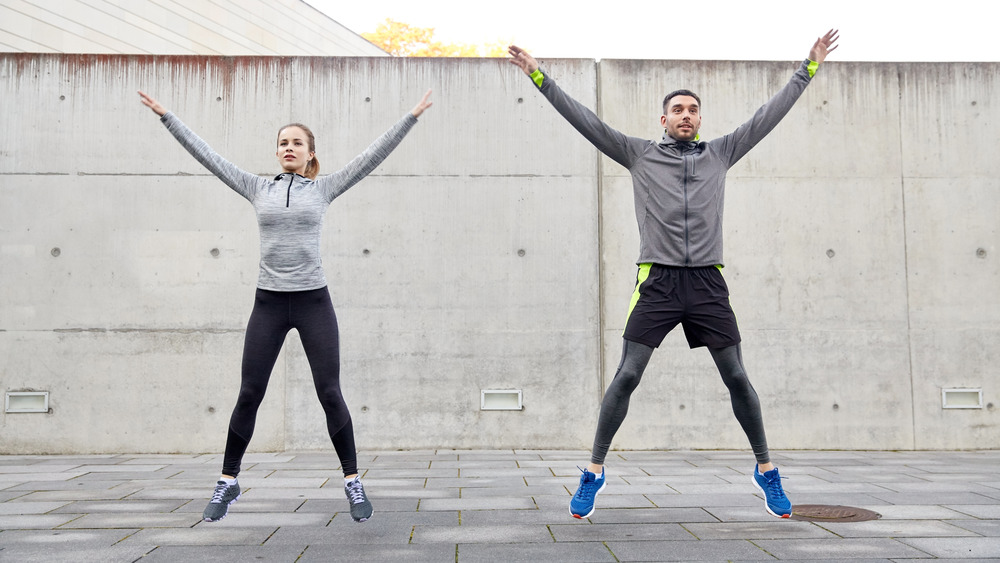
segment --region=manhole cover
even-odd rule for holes
[[[873,511],[855,507],[831,505],[794,505],[791,519],[809,521],[840,522],[858,522],[879,519],[881,515]]]

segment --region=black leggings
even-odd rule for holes
[[[612,440],[627,414],[630,396],[637,386],[655,348],[640,343],[624,340],[622,358],[616,374],[603,399],[590,463],[603,465]],[[769,456],[758,397],[747,377],[742,361],[741,347],[737,345],[709,350],[730,393],[733,411],[749,440],[757,462],[761,464],[769,462]]]
[[[311,369],[316,390],[326,416],[328,431],[346,476],[357,472],[356,453],[351,418],[341,392],[339,381],[339,335],[337,321],[328,290],[324,287],[316,290],[293,292],[279,292],[257,289],[254,307],[247,326],[242,363],[241,387],[236,405],[231,416],[222,474],[236,477],[240,471],[240,463],[253,433],[257,411],[264,397],[270,375],[288,331],[293,328],[298,331]]]

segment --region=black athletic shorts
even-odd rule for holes
[[[735,315],[729,302],[729,291],[720,269],[714,266],[696,268],[674,267],[648,263],[639,265],[636,287],[631,302],[623,336],[628,340],[637,342],[656,348],[671,330],[681,323],[690,347],[722,348],[738,344],[741,340]]]

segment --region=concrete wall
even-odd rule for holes
[[[138,57],[0,54],[0,123],[5,141],[0,156],[0,388],[48,390],[52,408],[49,414],[0,414],[0,452],[219,452],[238,387],[242,338],[256,283],[259,238],[252,208],[191,160],[134,94],[140,88],[157,96],[222,154],[249,171],[275,174],[273,139],[280,124],[308,122],[316,134],[323,170],[330,173],[356,154],[432,88],[434,105],[398,149],[374,174],[335,202],[327,217],[322,251],[341,330],[343,382],[361,448],[588,448],[601,394],[617,365],[638,240],[628,173],[587,144],[514,67],[501,60],[462,59]],[[996,112],[1000,65],[829,63],[782,124],[731,172],[728,183],[726,273],[743,333],[747,368],[761,397],[772,448],[918,449],[995,447],[999,440],[997,363],[1000,358],[1000,250]],[[796,63],[554,60],[544,65],[565,89],[625,133],[658,139],[659,104],[665,91],[682,86],[700,91],[705,107],[703,138],[726,134],[787,81]],[[655,354],[615,448],[743,448],[746,444],[707,351],[689,351],[679,330]],[[330,448],[307,362],[293,331],[274,371],[251,448],[257,450]],[[522,389],[525,408],[521,412],[480,411],[480,389]],[[984,409],[942,410],[941,387],[982,387]]]

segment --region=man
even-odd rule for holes
[[[730,393],[734,413],[749,440],[756,459],[753,482],[764,493],[766,510],[776,517],[790,517],[792,505],[783,492],[777,468],[770,462],[758,398],[746,375],[742,360],[740,335],[722,274],[722,206],[726,172],[778,124],[794,104],[828,54],[835,49],[839,32],[831,30],[815,42],[805,60],[786,85],[747,121],[730,134],[708,142],[700,141],[697,133],[702,122],[701,100],[690,90],[677,90],[665,96],[660,124],[666,131],[659,143],[627,136],[603,123],[594,113],[566,94],[539,66],[536,60],[521,48],[510,45],[511,62],[523,70],[559,113],[603,153],[629,170],[633,180],[636,215],[640,234],[639,271],[626,322],[621,363],[603,399],[590,464],[582,472],[579,487],[570,504],[570,514],[581,519],[593,514],[596,496],[605,487],[604,460],[613,437],[626,416],[630,395],[634,391],[653,352],[669,331],[681,323],[691,348],[707,346]]]

